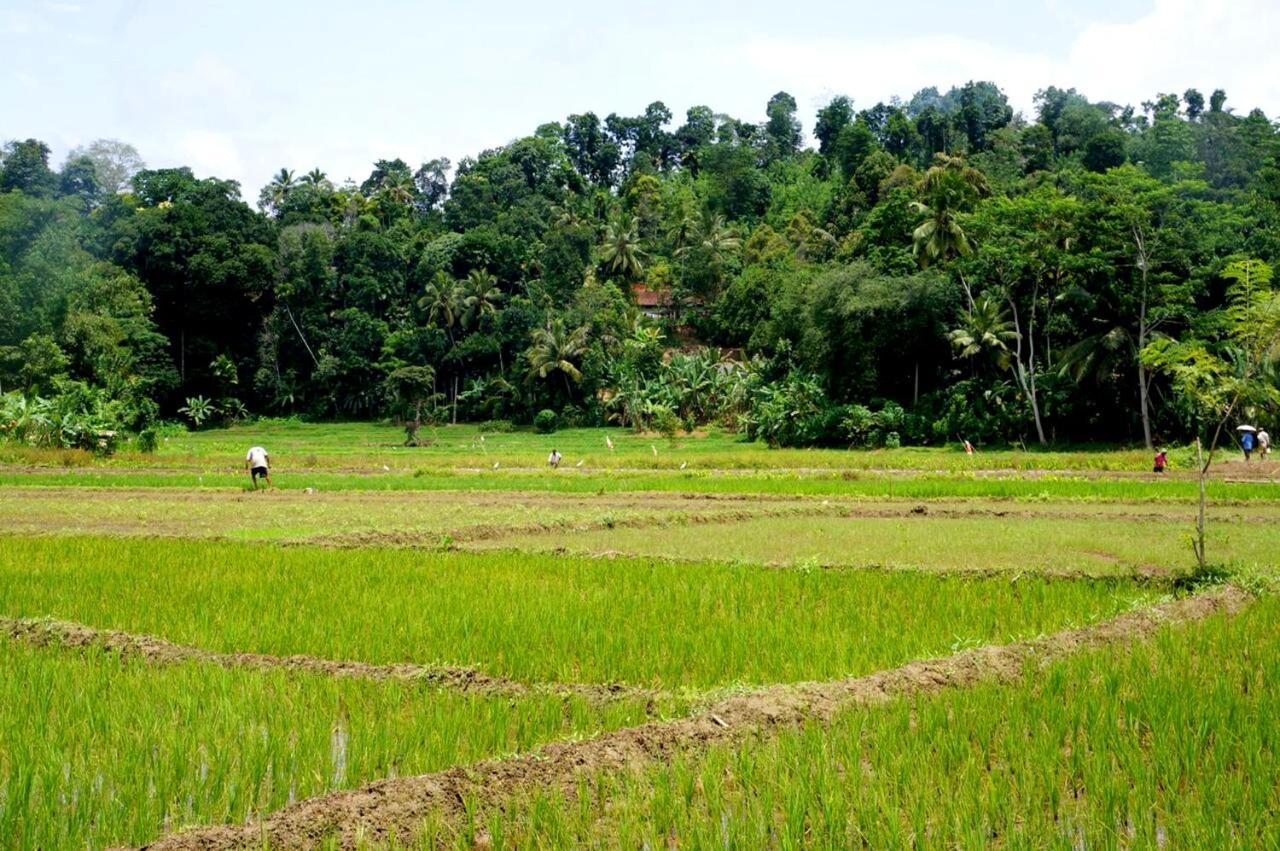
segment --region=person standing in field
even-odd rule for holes
[[[269,474],[269,454],[263,447],[255,446],[250,448],[246,456],[245,463],[246,467],[249,471],[254,491],[258,488],[257,482],[259,478],[263,478],[268,486],[272,485]]]
[[[1247,464],[1255,447],[1255,436],[1253,432],[1249,431],[1245,431],[1241,433],[1240,444]]]
[[[1153,472],[1158,473],[1164,473],[1168,465],[1167,452],[1162,448],[1154,455]]]
[[[1257,442],[1260,459],[1264,461],[1268,459],[1271,449],[1271,440],[1269,435],[1264,428],[1257,433]]]
[[[548,465],[553,469],[557,469],[562,458],[561,454],[557,450],[553,448],[548,458]]]

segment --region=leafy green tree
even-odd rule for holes
[[[792,156],[799,150],[802,139],[802,132],[800,122],[796,116],[797,104],[793,96],[785,92],[778,92],[770,98],[766,108],[767,119],[765,127],[766,144],[765,159],[770,162]]]
[[[57,178],[48,165],[50,150],[48,144],[33,138],[22,141],[13,141],[4,145],[3,168],[0,172],[0,191],[20,191],[30,196],[45,197],[53,194],[57,185]]]
[[[133,176],[145,168],[145,163],[134,146],[116,139],[98,139],[85,146],[79,146],[72,149],[67,158],[68,163],[84,158],[91,162],[99,189],[104,193],[115,194],[127,191],[130,187]]]

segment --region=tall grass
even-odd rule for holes
[[[0,545],[0,613],[18,616],[53,616],[105,627],[144,632],[221,651],[307,653],[329,658],[476,665],[492,673],[528,680],[611,681],[693,688],[836,677],[891,666],[919,656],[947,653],[955,643],[1003,641],[1109,615],[1137,600],[1136,590],[1085,582],[1053,583],[1026,577],[1016,581],[825,571],[773,571],[715,563],[681,564],[624,559],[604,560],[504,553],[490,555],[374,549],[347,551],[169,540],[78,538],[10,539]]]
[[[53,849],[138,845],[166,831],[194,823],[238,822],[302,798],[388,776],[418,773],[529,748],[556,737],[632,725],[646,718],[642,702],[620,701],[598,706],[552,696],[492,697],[438,691],[412,682],[369,682],[296,674],[232,671],[196,663],[156,669],[101,652],[79,653],[0,642],[0,843],[6,848]]]
[[[871,847],[970,848],[1274,848],[1280,846],[1280,643],[1280,601],[1268,598],[1241,616],[1165,631],[1155,641],[1123,651],[1103,650],[1054,663],[1046,671],[1030,667],[1018,686],[991,685],[843,712],[834,722],[710,752],[623,777],[602,776],[584,784],[574,805],[542,794],[507,804],[504,812],[479,813],[476,826],[502,838],[494,847],[519,847],[551,837],[564,847],[815,848]]]

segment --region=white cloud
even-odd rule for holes
[[[1246,110],[1259,106],[1272,115],[1280,113],[1280,56],[1273,48],[1280,39],[1280,6],[1271,0],[1156,0],[1151,11],[1129,22],[1082,24],[1059,58],[1038,46],[1050,44],[1054,34],[1028,34],[1025,48],[1012,48],[975,39],[948,35],[909,36],[895,39],[755,40],[740,48],[737,55],[763,77],[792,88],[802,102],[820,93],[845,92],[863,106],[895,95],[907,97],[923,86],[949,87],[973,79],[990,79],[1002,87],[1015,107],[1030,113],[1034,92],[1048,85],[1077,88],[1092,99],[1137,105],[1161,92],[1180,92],[1198,86],[1207,95],[1213,88],[1225,88],[1233,105]]]
[[[190,166],[197,177],[237,178],[244,174],[244,162],[235,140],[230,134],[201,129],[186,133],[176,140],[177,160]],[[255,194],[257,187],[252,187]]]
[[[42,4],[45,9],[52,12],[62,14],[77,14],[83,11],[83,7],[80,3],[62,2],[46,2]]]
[[[1161,92],[1181,93],[1188,87],[1199,87],[1206,96],[1215,88],[1225,88],[1232,104],[1242,109],[1263,108],[1270,116],[1280,112],[1280,62],[1274,48],[1280,37],[1280,9],[1273,0],[1158,0],[1150,13],[1128,23],[1089,26],[1075,39],[1060,75],[1094,98],[1136,104]]]

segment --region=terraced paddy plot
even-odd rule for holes
[[[676,758],[671,764],[625,775],[604,774],[584,780],[573,803],[541,794],[504,802],[502,811],[480,811],[457,831],[443,830],[434,838],[464,846],[471,836],[485,833],[496,847],[521,847],[534,841],[564,847],[763,847],[1094,848],[1275,848],[1280,842],[1280,656],[1280,600],[1267,597],[1240,614],[1165,630],[1153,641],[1089,652],[1041,667],[1032,663],[1014,686],[984,685],[840,712],[832,722]]]
[[[1167,573],[1169,569],[1195,564],[1186,536],[1194,521],[1190,510],[1178,513],[1141,510],[1130,515],[1104,510],[1086,518],[1069,508],[1045,511],[1015,506],[995,510],[974,507],[974,514],[922,506],[918,515],[899,509],[896,516],[877,516],[877,507],[871,505],[849,510],[849,517],[807,516],[767,517],[693,527],[674,527],[655,535],[643,528],[591,529],[568,535],[519,534],[476,542],[477,547],[694,559],[719,559],[749,563],[787,564],[876,565],[946,571],[961,570],[1045,571],[1094,574]],[[1254,571],[1275,572],[1280,566],[1280,526],[1274,511],[1235,507],[1214,511],[1210,528],[1214,558]]]
[[[289,490],[248,493],[226,490],[63,488],[26,487],[0,490],[0,533],[192,537],[290,542],[312,541],[345,546],[382,543],[427,546],[512,533],[555,530],[561,533],[587,528],[701,522],[811,509],[815,506],[793,500],[712,498],[690,499],[671,494],[636,494],[624,496],[582,496],[541,493],[399,492],[305,492]]]
[[[287,672],[245,671],[194,663],[154,667],[97,650],[80,653],[0,640],[0,835],[6,848],[92,848],[142,843],[181,826],[196,823],[237,823],[303,798],[385,777],[423,772],[530,748],[551,739],[632,725],[648,717],[645,699],[621,699],[602,703],[548,694],[520,696],[450,692],[412,681],[371,681]]]
[[[367,548],[351,551],[198,542],[74,539],[6,539],[0,551],[0,615],[50,617],[151,635],[225,652],[302,653],[331,659],[456,664],[526,681],[619,682],[679,689],[831,678],[888,667],[922,656],[945,654],[958,645],[997,642],[1105,617],[1147,598],[1138,588],[1086,582],[968,580],[913,574],[781,571],[727,565],[560,558],[512,553],[480,555]]]

